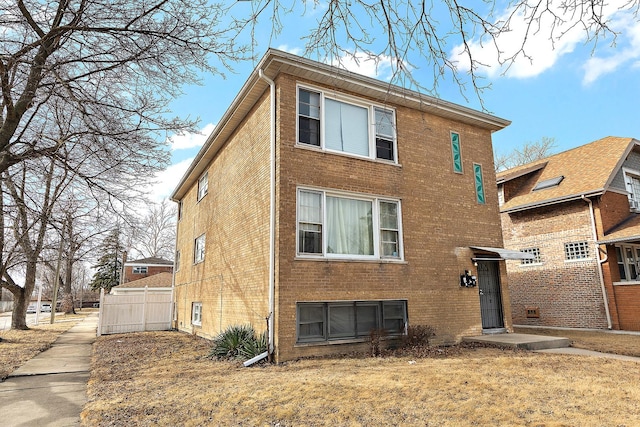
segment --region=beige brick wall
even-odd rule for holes
[[[312,301],[407,299],[410,324],[433,325],[436,329],[436,343],[454,343],[463,335],[479,334],[482,330],[477,288],[460,288],[459,277],[465,269],[474,270],[470,245],[502,247],[490,131],[396,106],[397,111],[399,165],[360,159],[296,147],[296,78],[282,73],[277,79],[277,148],[276,321],[276,360],[282,361],[305,356],[350,351],[364,344],[296,346],[296,302]],[[195,187],[189,190],[183,202],[183,214],[178,226],[178,248],[181,252],[181,265],[176,274],[177,328],[211,338],[227,325],[251,323],[263,331],[268,308],[269,156],[269,99],[266,93],[256,107],[209,167],[209,194],[197,204]],[[308,261],[296,258],[296,186],[307,186],[401,199],[405,261],[401,262]],[[453,173],[450,140],[450,131],[458,132],[461,138],[464,174]],[[474,187],[473,162],[483,165],[486,205],[477,204]],[[194,238],[207,232],[205,262],[192,266]],[[195,329],[190,326],[192,301],[203,302],[203,325]],[[510,328],[510,309],[505,267],[501,265],[505,325]]]
[[[270,106],[267,92],[222,149],[208,168],[208,193],[199,203],[196,199],[197,185],[190,189],[183,200],[183,213],[178,225],[177,246],[181,253],[181,264],[176,276],[177,328],[211,338],[230,325],[251,323],[258,331],[266,328],[264,319],[268,314],[269,186],[269,162]],[[206,253],[204,262],[194,265],[194,239],[206,232]],[[191,324],[191,307],[193,301],[202,302],[202,326],[193,328]]]
[[[592,235],[591,221],[588,204],[582,200],[574,202],[510,214],[502,214],[505,247],[518,250],[536,247],[540,249],[541,265],[523,265],[518,261],[507,261],[507,267],[514,324],[590,328],[603,328],[607,326],[604,304],[595,257],[595,247]],[[588,241],[591,256],[589,260],[565,261],[564,243]],[[527,308],[539,308],[540,318],[527,318],[526,313]]]
[[[435,326],[438,343],[455,343],[464,335],[481,333],[480,307],[477,289],[460,288],[459,277],[465,268],[473,270],[469,245],[488,246],[502,246],[490,132],[402,107],[396,106],[399,166],[296,147],[296,79],[282,74],[277,81],[279,88],[279,182],[279,217],[277,319],[277,359],[285,360],[297,357],[352,350],[351,346],[339,345],[295,346],[296,302],[308,301],[407,299],[410,323]],[[313,261],[296,259],[296,186],[308,186],[390,197],[401,199],[405,258],[404,263],[329,261]],[[461,138],[464,175],[452,172],[450,131],[458,132]],[[479,205],[476,201],[472,163],[482,164],[487,204]],[[508,292],[504,281],[505,313],[510,314]]]

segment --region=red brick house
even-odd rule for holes
[[[640,330],[640,203],[640,142],[632,138],[607,137],[571,150],[497,174],[497,180],[505,247],[530,253],[534,259],[507,262],[507,267],[514,324],[585,328],[609,328],[625,330]]]
[[[122,283],[126,283],[161,273],[173,273],[174,263],[173,261],[168,260],[158,257],[151,257],[124,262],[123,277]]]
[[[506,120],[277,50],[269,50],[254,70],[176,188],[171,198],[180,204],[177,237],[175,288],[177,309],[176,328],[211,339],[230,325],[251,323],[259,332],[268,329],[270,346],[276,361],[364,348],[371,329],[384,329],[391,334],[402,334],[411,323],[434,326],[439,343],[453,343],[468,335],[509,330],[511,317],[504,259],[515,254],[503,250],[490,135],[510,124]],[[478,278],[479,287],[473,287],[472,275]]]

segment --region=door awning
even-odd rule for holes
[[[506,249],[504,248],[486,247],[470,246],[471,250],[487,253],[493,255],[490,259],[501,260],[520,260],[533,259],[536,257],[531,254],[515,250]],[[484,259],[488,259],[490,258],[481,258]],[[479,258],[473,258],[476,259],[481,259]]]

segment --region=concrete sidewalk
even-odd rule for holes
[[[81,322],[59,336],[50,349],[39,354],[10,374],[6,381],[0,383],[0,405],[2,409],[2,425],[7,427],[30,426],[78,426],[80,422],[80,413],[87,400],[86,394],[87,382],[89,378],[92,345],[96,338],[98,312],[90,314]]]

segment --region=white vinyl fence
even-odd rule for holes
[[[171,292],[162,292],[145,289],[135,293],[114,295],[109,294],[105,295],[101,290],[98,331],[98,335],[134,332],[168,330],[172,329],[171,325],[173,306],[172,301],[173,297]]]
[[[12,311],[13,307],[13,301],[0,301],[0,312],[3,312]]]

